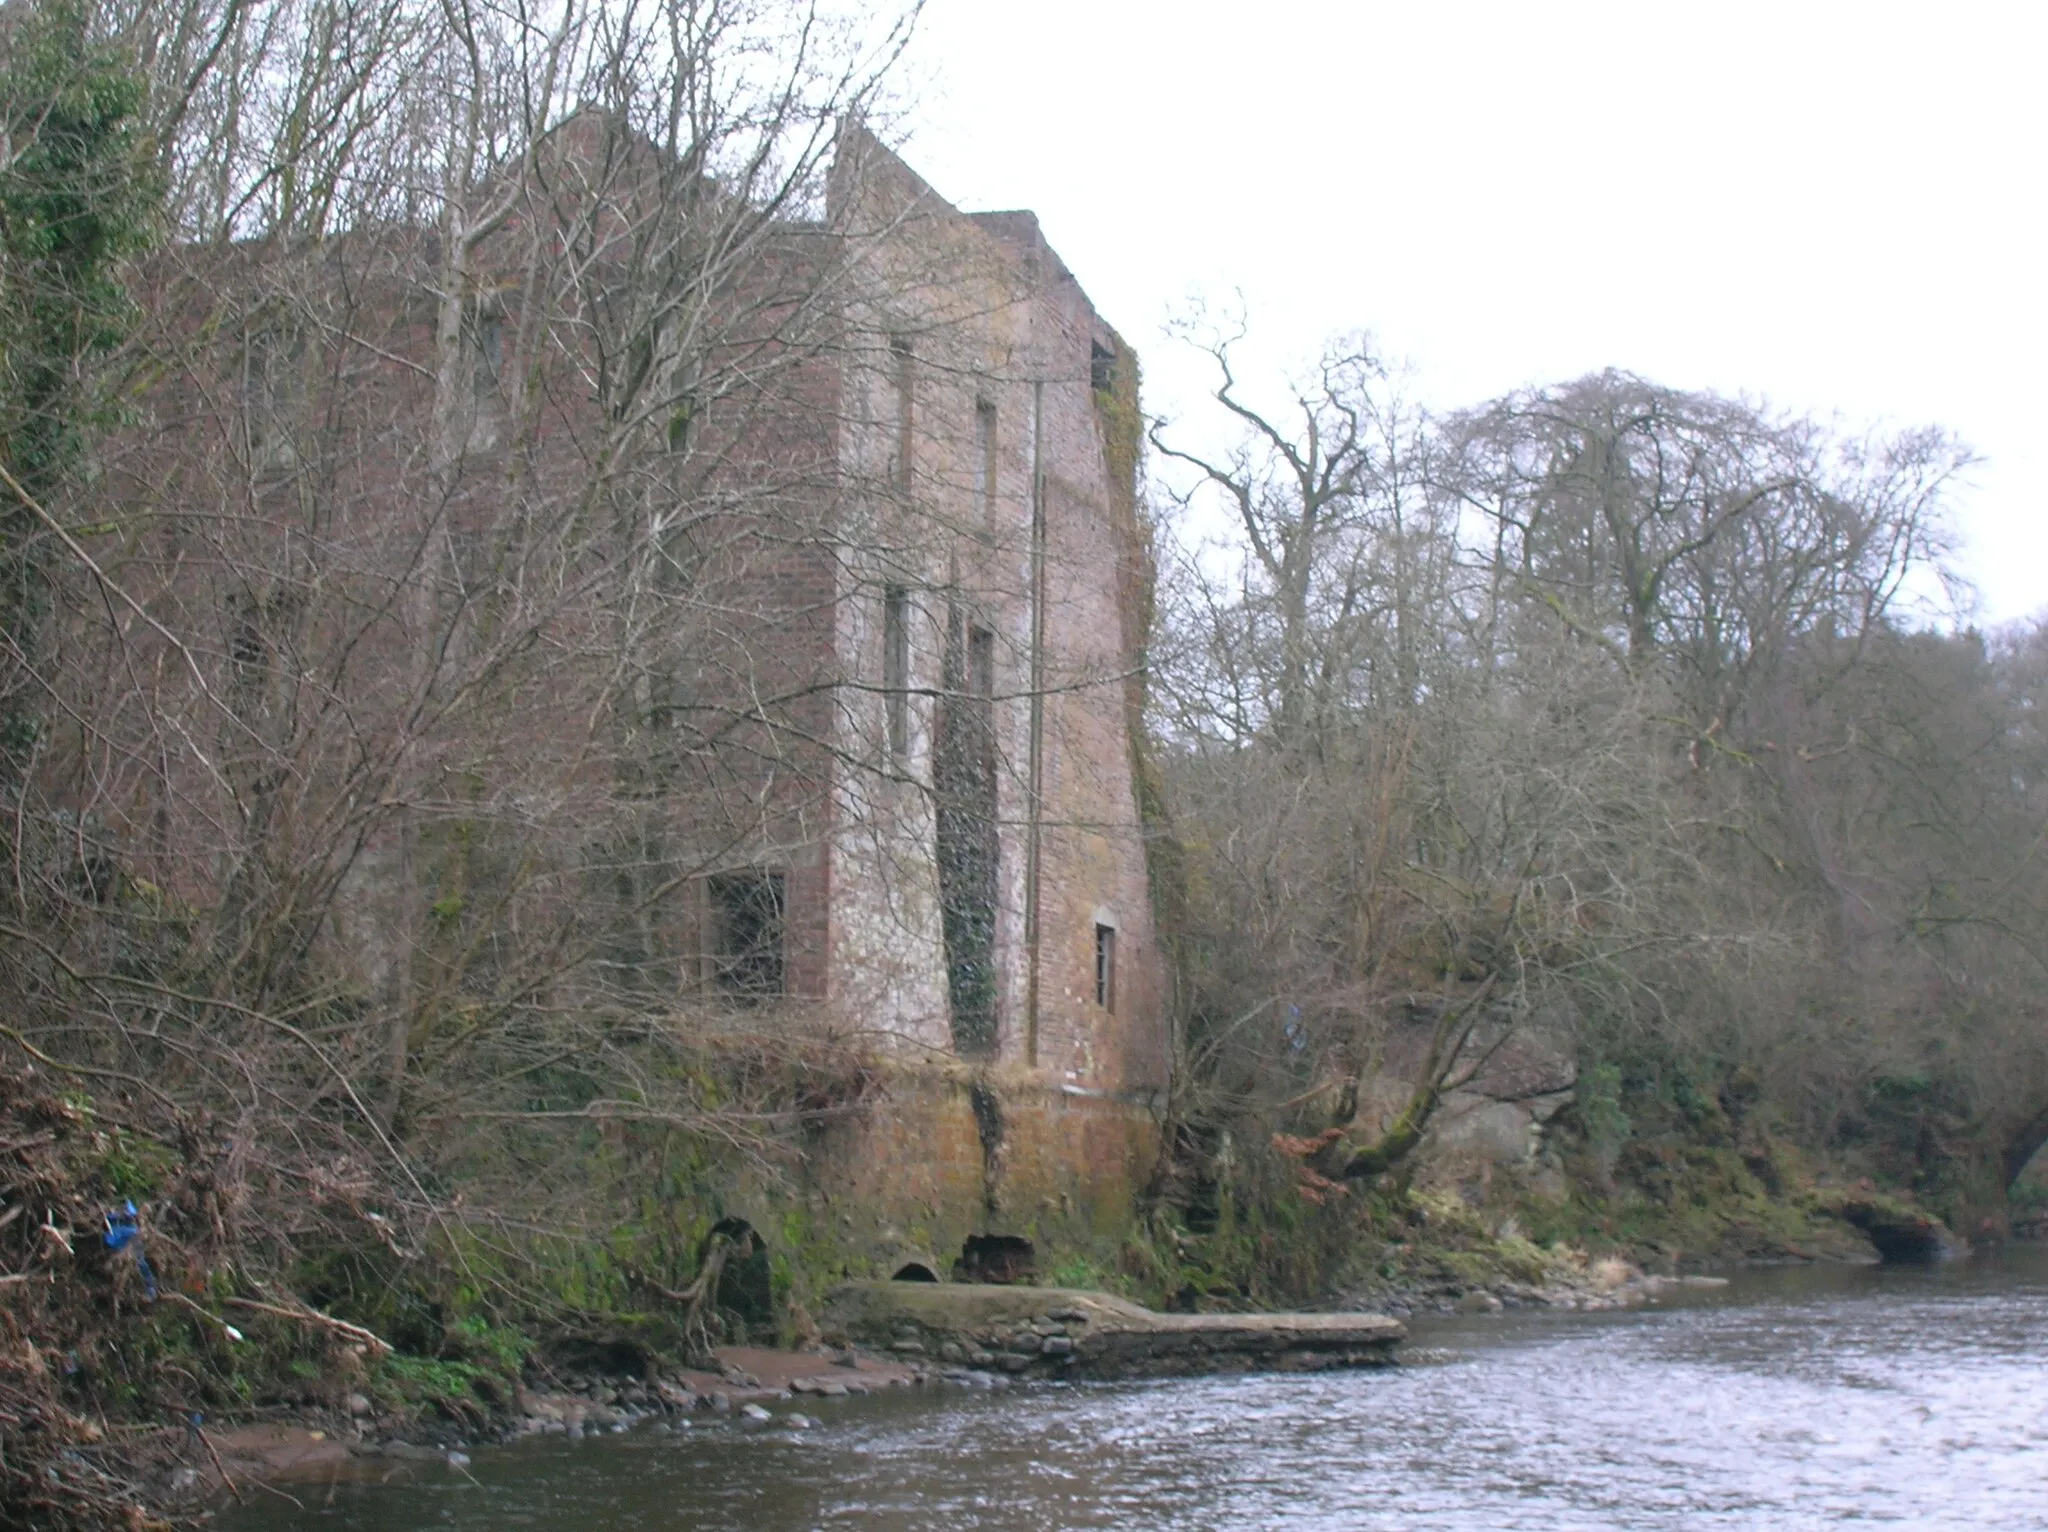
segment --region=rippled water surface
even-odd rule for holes
[[[1418,1327],[1405,1367],[1389,1372],[1115,1385],[1049,1385],[997,1396],[953,1392],[803,1405],[826,1424],[806,1434],[713,1425],[675,1436],[637,1435],[575,1443],[552,1437],[478,1454],[468,1478],[432,1464],[383,1483],[296,1487],[304,1513],[275,1500],[223,1519],[230,1532],[317,1526],[360,1530],[648,1528],[648,1532],[964,1529],[1514,1528],[1806,1528],[1853,1522],[1915,1527],[2048,1528],[2048,1252],[2033,1250],[1934,1269],[1754,1272],[1707,1299],[1617,1314],[1516,1314]]]

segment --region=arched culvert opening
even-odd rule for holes
[[[774,1331],[776,1322],[770,1262],[766,1243],[745,1219],[729,1216],[713,1225],[699,1250],[699,1269],[721,1238],[728,1244],[715,1291],[714,1306],[737,1319],[746,1335]]]
[[[904,1263],[892,1274],[891,1281],[908,1282],[937,1283],[940,1279],[937,1273],[932,1266],[922,1261],[913,1260]]]
[[[956,1279],[966,1282],[1001,1284],[1028,1282],[1035,1274],[1035,1248],[1029,1239],[1018,1236],[994,1234],[975,1234],[966,1238],[954,1272]]]

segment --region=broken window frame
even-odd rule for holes
[[[706,974],[712,987],[729,999],[745,1004],[760,1004],[779,999],[787,993],[787,876],[780,869],[752,866],[709,875],[704,880]]]

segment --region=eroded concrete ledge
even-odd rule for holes
[[[1312,1370],[1390,1365],[1406,1330],[1390,1317],[1361,1313],[1161,1314],[1101,1292],[1057,1288],[869,1281],[844,1284],[827,1295],[822,1316],[824,1330],[837,1338],[929,1363],[1003,1371],[1015,1375],[1104,1379],[1261,1370]]]

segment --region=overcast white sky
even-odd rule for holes
[[[2048,309],[2043,241],[2048,145],[2048,6],[2017,3],[1629,3],[1338,3],[1334,0],[931,0],[913,56],[909,159],[946,196],[967,208],[1030,207],[1102,311],[1145,355],[1150,409],[1183,414],[1196,379],[1160,335],[1161,322],[1196,293],[1227,305],[1240,291],[1268,362],[1304,361],[1334,332],[1369,328],[1389,357],[1412,363],[1421,400],[1446,407],[1616,364],[1676,386],[1744,393],[1856,427],[1933,422],[1954,430],[1987,460],[1961,498],[1964,560],[1992,622],[2048,609]]]

